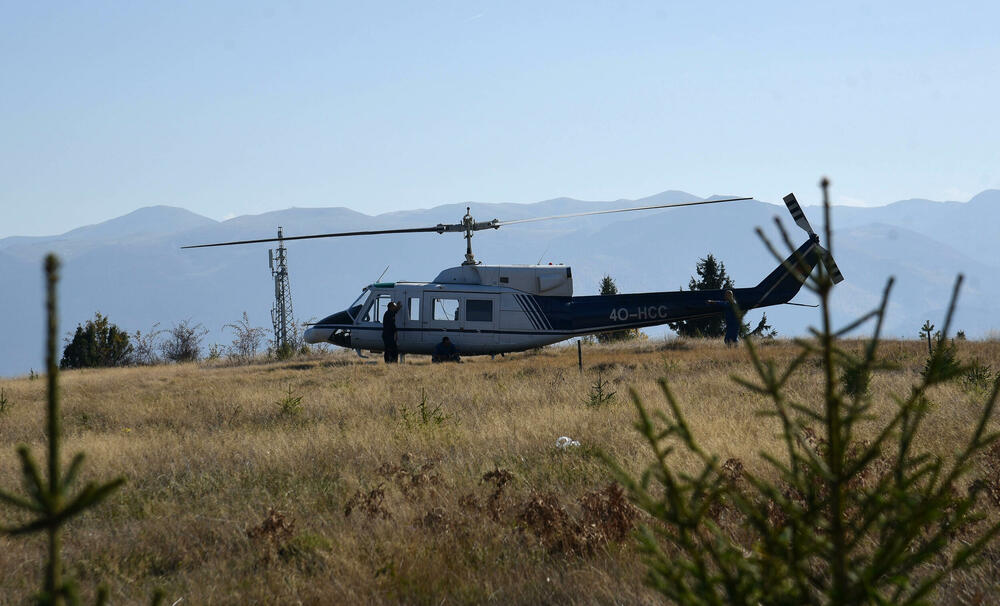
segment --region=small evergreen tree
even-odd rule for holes
[[[624,330],[599,333],[595,336],[599,343],[607,343],[621,341],[632,340],[638,338],[639,333],[639,329],[626,329]],[[610,275],[605,275],[602,279],[600,285],[600,295],[605,296],[618,294],[617,286],[613,279]]]
[[[697,281],[693,276],[689,283],[689,290],[693,291],[714,290],[722,290],[735,288],[732,281],[726,272],[724,264],[709,253],[705,258],[701,258],[696,264]],[[688,337],[696,337],[719,338],[725,334],[725,327],[724,312],[720,309],[719,313],[709,317],[668,323],[669,327],[677,332],[679,336]]]
[[[740,333],[741,337],[754,337],[760,340],[769,341],[774,339],[777,335],[777,330],[767,322],[766,313],[764,313],[756,327],[751,331],[749,323],[743,323]]]
[[[935,327],[928,319],[920,329],[920,334],[922,338],[926,337],[927,344],[928,350],[928,356],[932,355],[932,335]]]
[[[93,320],[89,320],[83,325],[78,325],[73,337],[67,341],[59,367],[66,369],[122,366],[128,364],[133,348],[129,340],[129,334],[110,322],[108,318],[97,312]]]

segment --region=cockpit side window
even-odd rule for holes
[[[391,294],[376,294],[372,296],[363,318],[362,321],[368,323],[380,323],[389,303],[392,301]]]

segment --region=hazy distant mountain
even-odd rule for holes
[[[986,190],[966,202],[936,202],[920,199],[901,201],[883,207],[869,208],[838,207],[835,217],[836,227],[840,229],[873,223],[881,223],[914,231],[948,244],[972,257],[978,257],[995,265],[1000,265],[998,258],[998,236],[1000,232],[1000,190]]]
[[[221,328],[247,311],[253,324],[269,327],[273,285],[267,263],[267,244],[181,251],[181,245],[272,237],[280,224],[286,235],[422,226],[459,222],[466,211],[465,203],[370,216],[345,208],[294,208],[218,222],[180,208],[155,206],[57,236],[0,238],[0,279],[8,287],[0,305],[6,346],[0,350],[0,377],[42,367],[42,257],[55,250],[64,260],[61,303],[61,329],[64,334],[99,311],[130,332],[190,319],[211,330],[205,342],[227,344],[233,337]],[[995,237],[1000,220],[1000,190],[988,190],[965,203],[907,200],[876,208],[834,208],[836,258],[847,279],[835,292],[835,310],[841,322],[875,305],[889,275],[897,279],[887,325],[887,334],[913,337],[926,319],[939,325],[956,272],[967,276],[955,326],[975,338],[1000,329],[995,302],[1000,300],[1000,244]],[[722,260],[738,285],[753,285],[777,264],[753,232],[760,224],[775,242],[781,241],[771,219],[779,215],[797,244],[806,239],[783,207],[754,201],[724,205],[604,215],[521,224],[475,234],[473,242],[477,258],[490,263],[564,262],[573,266],[577,294],[594,294],[603,274],[613,275],[622,291],[671,290],[687,285],[697,259],[710,251]],[[443,268],[461,263],[465,246],[460,234],[429,234],[289,242],[290,277],[297,320],[315,319],[342,308],[389,266],[384,279],[430,280]],[[668,191],[638,200],[588,201],[559,198],[531,204],[470,204],[476,220],[511,220],[612,208],[700,200],[683,191]],[[801,334],[817,317],[814,309],[784,306],[767,310],[769,320],[783,336]],[[823,222],[819,207],[805,208],[817,231]],[[796,300],[811,303],[808,292]]]

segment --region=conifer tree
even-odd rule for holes
[[[638,338],[639,333],[639,329],[626,329],[624,330],[599,333],[596,336],[599,343],[606,343],[630,340]],[[600,285],[600,295],[605,296],[618,294],[617,286],[613,279],[610,275],[605,275],[602,279]]]
[[[108,317],[97,312],[93,320],[89,320],[83,325],[78,325],[74,334],[65,347],[59,366],[65,369],[122,366],[128,364],[133,348],[130,342],[128,333],[109,321]]]
[[[714,290],[722,290],[734,288],[732,281],[726,272],[724,263],[716,259],[710,252],[705,258],[701,258],[696,264],[696,272],[699,279],[691,278],[689,284],[689,290],[693,291]],[[718,314],[709,317],[668,323],[669,327],[677,332],[679,336],[717,338],[725,334],[724,312],[720,310]]]

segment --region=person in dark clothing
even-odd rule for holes
[[[726,299],[725,304],[725,312],[726,330],[724,339],[727,346],[733,346],[738,345],[739,333],[742,323],[741,314],[735,302],[733,294],[731,290],[726,290],[725,295]]]
[[[398,362],[397,328],[395,322],[396,314],[401,307],[400,303],[390,302],[383,316],[382,323],[382,338],[384,346],[384,361],[387,363],[393,363]]]
[[[724,340],[727,346],[731,347],[738,344],[743,314],[739,308],[735,301],[733,292],[730,290],[725,290],[725,300],[708,300],[707,303],[717,305],[721,307],[724,314],[725,324],[725,329]]]
[[[461,362],[460,356],[458,355],[457,350],[453,343],[450,341],[449,337],[445,336],[440,343],[435,346],[431,361],[432,363],[449,362]]]

